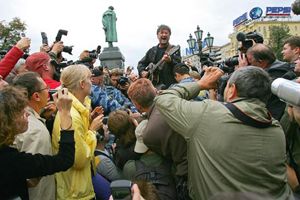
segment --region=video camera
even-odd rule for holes
[[[264,40],[262,35],[261,34],[256,32],[257,31],[252,31],[254,32],[249,32],[245,34],[246,33],[241,32],[237,33],[236,37],[237,41],[241,42],[241,46],[237,49],[242,53],[246,53],[249,48],[253,46],[253,41],[256,43],[263,43]],[[236,55],[225,60],[224,63],[226,65],[229,67],[233,67],[239,64],[238,57],[240,56]]]
[[[241,45],[238,50],[242,52],[242,53],[246,53],[249,48],[253,46],[253,40],[256,43],[263,43],[264,40],[262,35],[261,34],[256,32],[256,29],[255,31],[246,33],[246,34],[242,32],[237,33],[236,38],[240,43],[241,41]]]

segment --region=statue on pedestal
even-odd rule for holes
[[[103,28],[105,32],[106,40],[107,43],[108,41],[109,47],[113,47],[113,42],[117,42],[118,41],[117,39],[116,22],[117,18],[115,12],[114,13],[114,8],[111,6],[110,6],[107,11],[105,11],[102,17]]]

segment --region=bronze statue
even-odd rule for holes
[[[117,42],[117,38],[116,23],[116,19],[117,21],[116,15],[112,6],[110,6],[107,11],[105,11],[102,18],[103,28],[105,32],[106,40],[107,43],[108,41],[109,47],[112,47],[114,45],[111,43],[116,42]]]

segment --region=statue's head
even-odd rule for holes
[[[114,7],[113,6],[109,6],[110,11],[111,10],[114,10]]]

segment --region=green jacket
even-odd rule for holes
[[[182,99],[191,99],[198,95],[200,90],[197,83],[189,83],[165,91],[155,99],[156,105],[172,129],[185,137],[188,145],[188,172],[190,195],[193,199],[198,199],[205,200],[217,193],[222,192],[242,192],[247,191],[257,193],[267,194],[276,199],[289,199],[291,196],[291,190],[287,183],[285,145],[285,141],[284,134],[277,120],[273,120],[271,127],[263,129],[255,128],[244,124],[233,116],[231,112],[220,102],[209,100],[205,100],[201,102],[193,102]],[[264,103],[256,99],[245,99],[234,104],[244,112],[254,118],[261,121],[267,120],[267,110]]]

